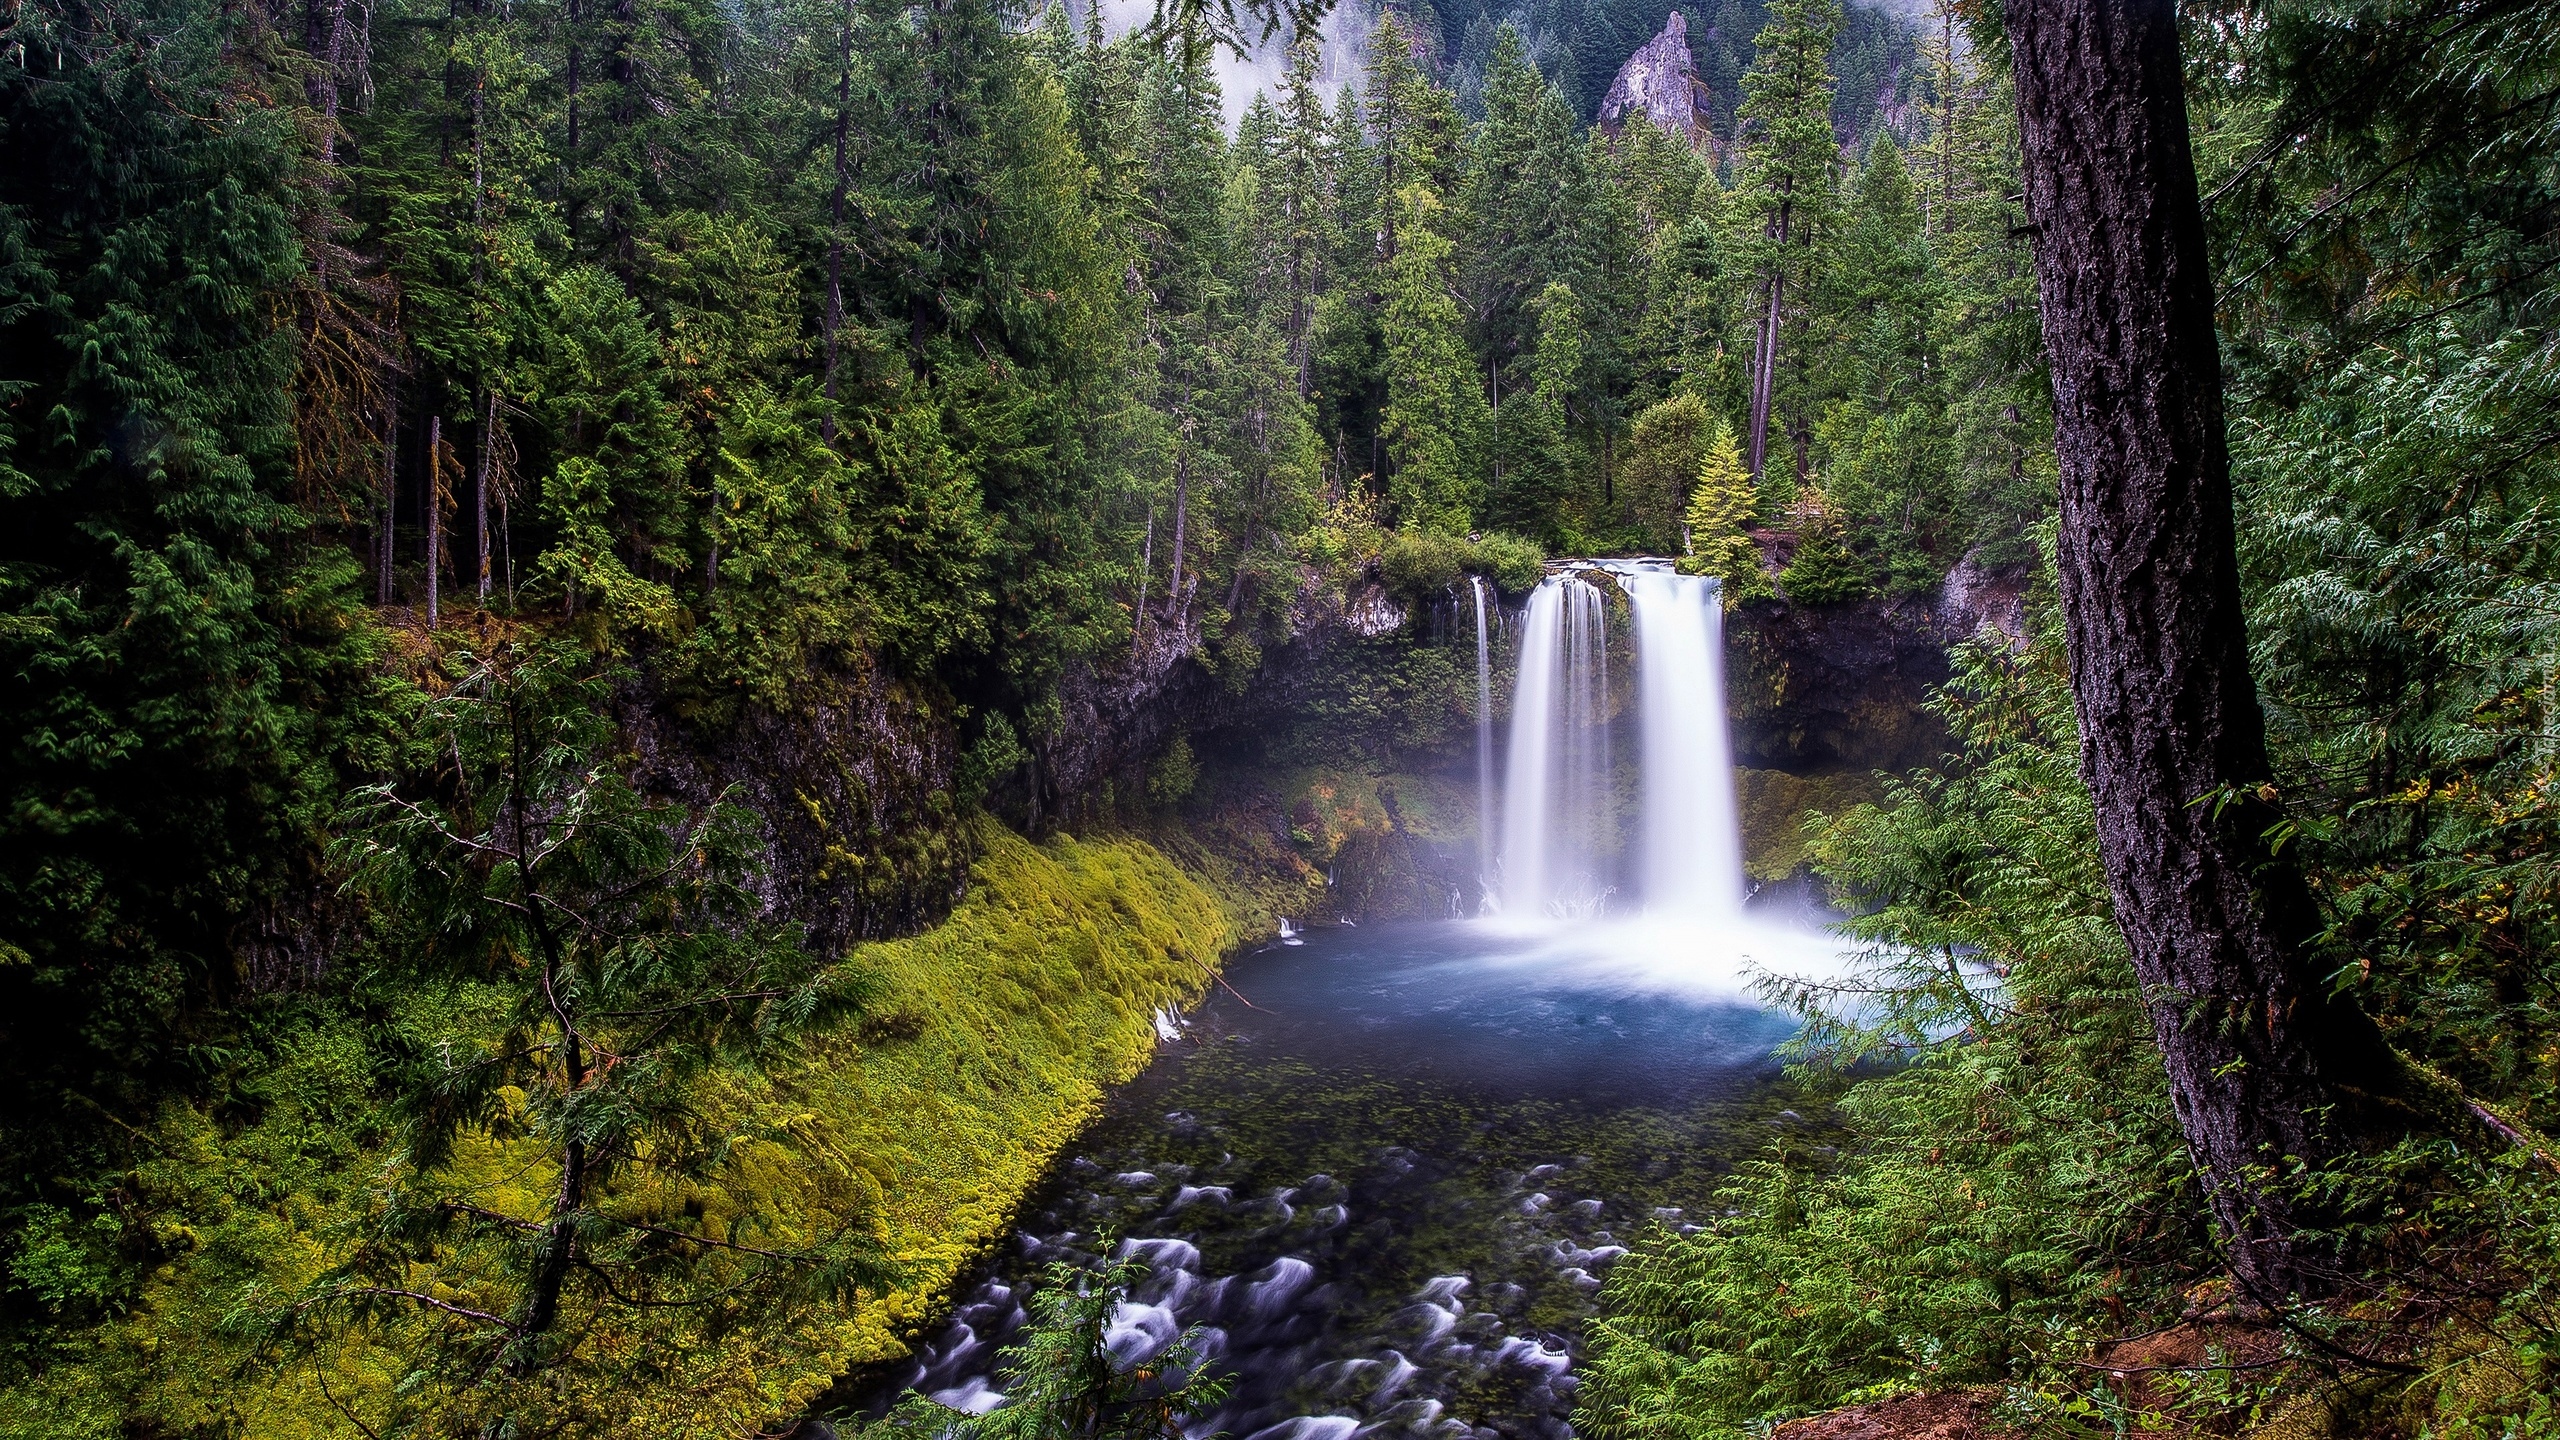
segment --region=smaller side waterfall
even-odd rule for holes
[[[1501,911],[1515,920],[1596,915],[1611,889],[1607,861],[1613,847],[1608,802],[1612,786],[1604,609],[1600,591],[1579,575],[1548,578],[1532,594],[1522,628],[1502,813]]]
[[[1493,842],[1495,822],[1491,696],[1486,590],[1487,582],[1480,577],[1469,577],[1474,606],[1476,677],[1477,686],[1476,737],[1479,802],[1478,820],[1479,888],[1489,898],[1494,884]]]

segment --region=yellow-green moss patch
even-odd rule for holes
[[[1238,929],[1219,897],[1140,840],[1029,842],[989,826],[970,894],[943,925],[915,938],[862,946],[848,958],[882,982],[870,1023],[818,1039],[789,1067],[720,1076],[705,1108],[735,1123],[731,1162],[681,1195],[626,1197],[634,1206],[685,1205],[714,1221],[760,1211],[769,1243],[796,1241],[865,1216],[904,1270],[898,1289],[840,1308],[762,1313],[734,1308],[614,1314],[584,1339],[605,1364],[560,1375],[584,1433],[743,1437],[786,1417],[848,1367],[902,1354],[903,1339],[982,1246],[1001,1235],[1028,1189],[1115,1083],[1136,1074],[1152,1051],[1152,1009],[1198,996]],[[243,1084],[268,1102],[245,1126],[173,1104],[160,1117],[121,1204],[146,1222],[167,1260],[126,1310],[95,1320],[0,1393],[0,1434],[57,1437],[147,1433],[299,1438],[442,1428],[432,1417],[452,1404],[433,1385],[402,1387],[431,1324],[399,1321],[280,1358],[259,1352],[236,1323],[319,1275],[363,1220],[390,1161],[354,1021],[314,1005],[278,1063]],[[547,1154],[519,1141],[489,1139],[456,1155],[457,1177],[522,1204],[554,1183]],[[485,1280],[455,1256],[429,1256],[411,1278],[421,1289],[467,1301]],[[469,997],[418,998],[407,1019],[424,1029],[468,1021]]]
[[[1869,771],[1802,776],[1774,770],[1736,769],[1735,776],[1747,875],[1756,882],[1773,883],[1794,874],[1807,860],[1807,843],[1803,822],[1809,813],[1837,815],[1859,804],[1880,802],[1884,795],[1882,780]]]

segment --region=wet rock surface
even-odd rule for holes
[[[1903,771],[1937,764],[1950,746],[1948,734],[1925,708],[1930,692],[1949,678],[1948,647],[1987,627],[2012,643],[2023,634],[2025,573],[2017,569],[1986,569],[1966,562],[1933,598],[1895,601],[1872,599],[1817,606],[1760,600],[1728,613],[1726,624],[1729,704],[1737,765],[1800,775],[1881,770]]]
[[[911,933],[938,922],[962,895],[976,850],[950,792],[959,746],[946,710],[866,659],[808,675],[787,713],[747,705],[722,724],[686,719],[664,694],[633,684],[615,697],[618,720],[633,754],[632,779],[647,792],[704,806],[726,793],[760,813],[768,834],[762,887],[771,912],[801,921],[822,954],[856,941]]]

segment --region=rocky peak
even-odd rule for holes
[[[1694,147],[1712,145],[1714,138],[1708,122],[1708,88],[1697,76],[1694,59],[1687,43],[1685,17],[1675,8],[1669,15],[1661,32],[1631,55],[1611,83],[1598,112],[1599,124],[1608,135],[1617,136],[1629,114],[1641,110],[1656,128],[1685,139]]]

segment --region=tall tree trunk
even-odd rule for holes
[[[1770,279],[1768,304],[1756,337],[1748,443],[1747,466],[1755,484],[1763,475],[1783,292],[1783,274],[1773,274]]]
[[[1142,545],[1142,566],[1133,618],[1133,649],[1142,644],[1147,618],[1146,595],[1151,576],[1153,535],[1155,523],[1155,510],[1151,501],[1147,512]]]
[[[320,117],[318,158],[323,184],[334,185],[340,95],[348,46],[346,0],[307,0],[305,9],[306,49],[316,62],[306,81],[306,94]]]
[[[584,15],[581,0],[566,0],[564,19],[568,42],[565,59],[565,144],[562,158],[572,170],[583,163],[581,152],[581,102],[583,86],[583,32]],[[564,232],[573,251],[577,245],[581,207],[578,185],[563,184],[561,196]]]
[[[385,383],[383,393],[383,420],[382,528],[378,550],[377,603],[387,607],[393,602],[396,561],[396,529],[398,410],[398,388],[396,379]]]
[[[497,441],[496,422],[496,398],[493,390],[485,395],[475,474],[475,509],[476,553],[478,570],[476,596],[484,609],[491,595],[493,574],[489,521],[490,476],[493,452]]]
[[[1766,235],[1774,243],[1776,260],[1769,275],[1767,308],[1757,338],[1746,465],[1756,485],[1763,475],[1783,307],[1785,252],[1791,226],[1791,203],[1783,199]]]
[[[1174,523],[1168,597],[1168,619],[1179,636],[1182,624],[1181,606],[1184,599],[1184,568],[1187,533],[1187,495],[1189,471],[1189,454],[1186,436],[1177,450],[1176,485],[1174,500]]]
[[[2367,1089],[2398,1090],[2402,1069],[2367,1016],[2328,992],[2309,948],[2320,922],[2304,879],[2263,837],[2279,818],[2246,645],[2214,316],[2172,0],[2012,0],[2006,18],[2014,52],[2027,198],[2056,401],[2061,513],[2058,566],[2082,745],[2117,922],[2129,944],[2182,1125],[2242,1286],[2264,1303],[2324,1288],[2319,1251],[2299,1234],[2320,1215],[2285,1169],[2342,1155],[2383,1120]]]
[[[427,440],[428,482],[425,493],[426,523],[425,555],[427,625],[431,631],[439,622],[440,578],[443,505],[446,497],[441,432],[441,416],[430,417]]]

